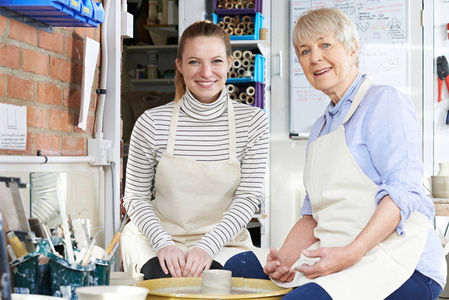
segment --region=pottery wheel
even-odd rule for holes
[[[251,299],[255,300],[260,299],[279,299],[293,289],[288,289],[279,287],[269,280],[255,279],[250,279],[235,277],[232,278],[233,294],[229,295],[205,295],[195,292],[201,290],[202,277],[184,277],[180,278],[165,278],[141,281],[135,285],[146,288],[150,290],[147,296],[147,300],[163,300],[174,299],[178,300],[209,299]],[[242,294],[235,294],[234,291],[238,291],[242,291]],[[187,293],[192,289],[192,294]]]

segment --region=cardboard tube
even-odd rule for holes
[[[242,55],[243,59],[251,59],[252,54],[253,55],[251,51],[247,50],[243,52]]]
[[[256,102],[255,101],[254,97],[250,96],[248,96],[246,100],[246,104],[251,105],[252,105]]]
[[[255,88],[253,86],[249,86],[246,90],[246,92],[248,95],[249,96],[254,96],[255,94]]]
[[[252,75],[252,73],[251,72],[247,70],[247,71],[244,72],[242,76],[242,77],[247,78],[251,77]]]
[[[229,16],[224,16],[223,19],[224,24],[229,24],[231,21],[233,19]]]
[[[232,63],[232,67],[235,69],[237,69],[241,67],[242,65],[242,61],[239,59],[234,59]]]
[[[236,72],[237,71],[231,71],[230,73],[229,71],[228,77],[231,78],[237,78],[238,76]]]
[[[250,16],[243,16],[242,21],[244,23],[248,23],[252,21]]]
[[[248,68],[251,63],[249,59],[246,58],[242,60],[241,63],[242,67],[247,68]]]
[[[246,70],[246,69],[242,67],[238,69],[237,70],[237,75],[242,76]]]
[[[246,100],[248,96],[245,92],[241,92],[243,93],[240,93],[239,98],[241,100],[244,102],[246,102]]]
[[[242,23],[238,23],[237,26],[237,28],[239,28],[245,31],[246,29],[246,24]]]
[[[238,94],[239,92],[239,88],[237,86],[230,84],[231,85],[227,85],[227,89],[228,93],[231,93],[229,94],[233,93]]]
[[[236,100],[237,98],[236,94],[234,93],[230,93],[229,96],[231,100]]]
[[[234,31],[235,35],[242,36],[240,35],[244,35],[244,31],[240,28],[238,28],[234,29]]]
[[[240,50],[236,50],[232,53],[234,54],[232,55],[234,59],[240,59],[242,56],[242,51]]]

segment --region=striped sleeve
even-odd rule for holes
[[[151,201],[154,184],[155,171],[157,166],[156,147],[155,143],[157,139],[156,130],[154,120],[146,113],[139,117],[135,125],[131,136],[126,173],[126,183],[124,201],[124,206],[131,219],[137,227],[148,239],[153,246],[155,251],[167,245],[174,244],[170,235],[162,227],[153,209]],[[167,118],[170,118],[170,113],[167,113]]]
[[[261,110],[257,110],[252,118],[245,134],[248,138],[243,158],[241,161],[241,182],[237,189],[230,207],[214,230],[208,233],[195,245],[208,252],[212,257],[237,234],[240,230],[246,226],[258,210],[261,203],[261,195],[265,177],[269,147],[269,127],[267,115]],[[238,111],[236,111],[236,119],[239,118]]]

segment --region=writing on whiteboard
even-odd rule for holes
[[[359,53],[360,63],[359,67],[360,73],[370,75],[376,84],[385,84],[392,85],[408,95],[408,52],[409,54],[407,31],[407,0],[323,0],[319,1],[309,0],[291,0],[290,19],[291,33],[297,20],[304,11],[311,9],[316,9],[324,7],[337,7],[349,16],[356,25],[359,35]],[[314,122],[324,111],[330,100],[327,96],[313,89],[307,80],[297,58],[293,44],[291,42],[290,58],[290,131],[296,133],[302,133],[310,130]]]

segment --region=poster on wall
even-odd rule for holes
[[[8,104],[4,104],[0,103],[0,149],[15,150],[25,150],[26,148],[27,134],[26,111],[26,106],[20,106]]]
[[[323,0],[319,1],[313,0],[291,0],[290,5],[290,37],[297,20],[304,11],[324,7],[337,7],[347,14],[356,24],[359,35],[359,54],[360,62],[359,69],[361,74],[369,74],[376,84],[387,84],[392,85],[408,95],[409,75],[408,69],[409,49],[407,31],[408,17],[407,0]],[[316,119],[322,114],[331,100],[325,94],[314,89],[307,80],[296,56],[292,42],[290,48],[290,138],[307,138]]]

